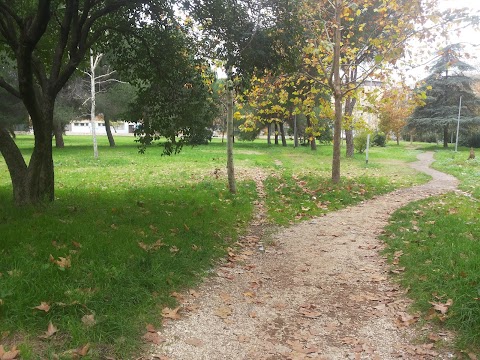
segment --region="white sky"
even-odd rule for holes
[[[465,45],[465,51],[473,57],[464,60],[468,63],[476,68],[476,73],[480,74],[480,30],[470,27],[455,31],[455,30],[450,31],[448,40],[442,37],[437,38],[434,43],[425,43],[419,44],[415,42],[411,45],[415,48],[414,52],[418,57],[413,61],[418,64],[423,64],[434,57],[436,51],[449,44],[457,43],[461,43]],[[476,13],[480,16],[480,0],[439,0],[439,6],[440,10],[455,9],[468,8],[472,10],[472,14]],[[406,81],[412,83],[427,76],[428,71],[423,65],[407,72],[407,75],[412,77]],[[419,55],[426,50],[427,54]]]

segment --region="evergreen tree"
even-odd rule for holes
[[[432,134],[443,134],[443,146],[448,147],[451,131],[455,131],[458,118],[460,99],[462,104],[461,111],[461,127],[464,131],[473,126],[480,124],[480,117],[478,117],[480,106],[480,101],[476,96],[472,88],[473,83],[473,79],[464,73],[473,70],[474,68],[461,60],[460,52],[462,48],[460,44],[453,44],[446,47],[440,51],[438,59],[432,68],[432,72],[425,80],[421,90],[426,92],[427,96],[424,105],[416,108],[407,126],[409,130],[421,135]]]

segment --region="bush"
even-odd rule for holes
[[[354,140],[354,149],[359,153],[364,153],[362,152],[366,149],[367,143],[368,132],[364,131],[365,132],[361,132],[355,135]]]
[[[386,135],[383,133],[376,133],[373,139],[372,144],[374,146],[385,147],[386,145]]]

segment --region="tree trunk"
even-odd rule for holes
[[[110,122],[109,118],[104,114],[104,120],[106,132],[108,139],[110,147],[115,147],[115,141],[112,134]]]
[[[5,129],[0,129],[0,150],[6,162],[12,181],[14,202],[18,206],[32,205],[47,201],[54,201],[54,171],[52,151],[53,111],[53,101],[44,100],[42,112],[34,114],[42,119],[32,118],[34,129],[35,146],[28,165],[27,166],[19,149],[13,140]]]
[[[354,156],[354,143],[353,128],[353,124],[349,123],[345,131],[346,141],[346,156],[350,158]],[[356,99],[351,97],[347,97],[345,101],[345,117],[351,119],[351,121],[353,121],[352,114],[353,116],[353,111],[356,103]]]
[[[65,146],[63,136],[63,128],[62,124],[58,123],[55,123],[54,126],[54,130],[55,144],[56,148],[64,148]]]
[[[335,20],[334,43],[333,74],[333,83],[331,83],[331,87],[333,87],[335,110],[334,130],[333,139],[332,177],[332,182],[336,184],[340,182],[340,147],[342,123],[342,103],[343,95],[341,89],[340,66],[341,29],[341,10],[342,0],[335,0]]]
[[[312,151],[316,151],[317,149],[316,139],[315,138],[313,134],[307,134],[310,145],[310,147]],[[307,127],[312,127],[312,122],[311,124],[310,116],[306,116],[307,123]]]
[[[271,145],[271,133],[272,123],[268,123],[267,126],[267,144],[270,145]]]
[[[283,147],[287,147],[286,137],[285,134],[284,124],[285,123],[281,122],[279,124],[281,138]]]
[[[352,129],[349,129],[345,130],[346,150],[346,157],[352,158],[354,154],[354,146],[353,135],[353,131]]]
[[[448,148],[448,131],[449,127],[447,123],[445,126],[444,124],[443,133],[444,131],[443,138],[443,146],[444,148]]]
[[[227,70],[228,77],[227,84],[227,150],[227,166],[228,184],[230,193],[235,194],[237,190],[236,189],[236,185],[234,172],[233,151],[234,136],[233,121],[233,112],[234,108],[233,104],[234,92],[233,83],[231,79],[232,75],[232,70],[231,68]]]
[[[397,145],[400,145],[400,133],[397,133],[396,135],[396,139]]]
[[[278,145],[279,143],[279,138],[278,123],[276,122],[274,122],[274,141],[275,145]]]
[[[298,133],[297,122],[297,116],[295,113],[293,122],[294,124],[294,146],[296,149],[299,145]]]

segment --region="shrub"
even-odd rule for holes
[[[354,149],[359,153],[364,153],[362,152],[366,149],[367,143],[368,132],[364,131],[355,135],[354,140]]]
[[[383,133],[379,133],[377,132],[374,137],[372,143],[373,146],[385,147],[386,145],[386,135]]]

